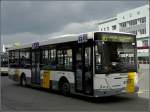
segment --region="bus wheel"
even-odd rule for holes
[[[70,86],[68,82],[64,82],[62,83],[61,84],[60,89],[61,93],[65,96],[69,96],[70,92]]]
[[[20,81],[20,85],[22,86],[26,86],[27,85],[26,82],[26,78],[23,74],[23,76],[21,76]]]

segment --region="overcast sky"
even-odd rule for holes
[[[144,5],[148,3],[148,0],[141,0],[137,1],[133,0],[134,1],[93,1],[95,2],[87,1],[40,1],[42,2],[34,1],[33,2],[29,1],[17,2],[19,1],[2,1],[1,6],[1,30],[2,44],[11,44],[15,42],[25,43],[29,43],[37,41],[44,40],[51,37],[52,36],[71,33],[77,33],[95,30],[98,30],[98,26],[94,23],[96,23],[101,20],[111,17],[115,16],[118,13],[124,11]]]

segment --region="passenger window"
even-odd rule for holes
[[[100,72],[102,66],[101,65],[101,54],[98,49],[98,46],[95,46],[95,59],[96,57],[95,61],[96,59],[95,63],[96,67],[95,66],[96,72]]]
[[[64,65],[66,66],[64,66],[66,70],[71,70],[72,68],[72,50],[70,49],[66,50],[64,52]]]
[[[30,65],[31,63],[30,64],[31,61],[30,56],[30,52],[28,51],[21,51],[20,54],[20,62],[21,66]]]
[[[57,52],[57,56],[58,60],[57,67],[59,69],[63,69],[64,68],[63,63],[63,50],[58,50]]]
[[[70,49],[67,49],[63,50],[58,50],[57,53],[57,60],[58,58],[57,68],[63,70],[72,70],[72,50]]]
[[[42,62],[41,62],[43,65],[44,70],[45,68],[48,69],[56,69],[56,49],[45,49],[47,50],[43,50],[42,55]]]
[[[92,66],[91,65],[91,47],[86,47],[85,50],[85,69],[86,71],[90,71]]]
[[[10,51],[9,55],[9,59],[10,63],[9,61],[10,65],[10,66],[14,66],[19,65],[19,51]]]
[[[15,56],[14,51],[10,51],[9,54],[9,63],[14,63],[14,58]]]
[[[48,64],[48,50],[43,50],[42,57],[42,63],[44,64]]]
[[[19,64],[19,51],[15,51],[15,64]]]
[[[50,57],[50,61],[51,65],[56,66],[56,51],[57,50],[54,49],[50,50],[50,55],[51,53]]]
[[[90,61],[91,63],[91,56],[90,58],[91,54],[90,56],[91,52],[91,48],[90,47],[86,47],[88,48],[85,48],[85,66],[87,67],[91,65]]]
[[[48,50],[45,50],[45,63],[48,63],[49,59],[48,61]]]

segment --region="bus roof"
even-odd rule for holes
[[[77,34],[72,34],[62,35],[54,37],[51,37],[46,40],[40,41],[34,42],[37,43],[38,42],[40,47],[41,46],[50,44],[54,44],[61,43],[65,42],[78,41],[78,37],[81,35],[86,34],[88,35],[88,39],[92,39],[94,36],[93,37],[94,33],[106,33],[110,34],[108,33],[115,34],[121,34],[134,35],[134,34],[122,32],[115,32],[101,31],[91,31],[93,32],[88,32]],[[25,44],[20,46],[14,46],[9,48],[8,50],[13,50],[25,48],[31,48],[33,43],[27,43],[29,44]]]

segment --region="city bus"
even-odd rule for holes
[[[83,95],[91,97],[99,97],[115,95],[120,94],[133,94],[138,92],[138,80],[137,57],[136,36],[132,34],[115,32],[102,32],[96,31],[94,32],[90,32],[79,34],[72,34],[59,36],[50,38],[44,41],[36,42],[16,47],[11,48],[7,51],[9,51],[9,78],[24,86],[28,85],[36,87],[59,91],[61,94],[66,95],[72,94]]]
[[[1,58],[0,61],[0,71],[1,75],[8,75],[8,53],[7,52],[3,53],[5,52],[1,52],[0,57]]]

